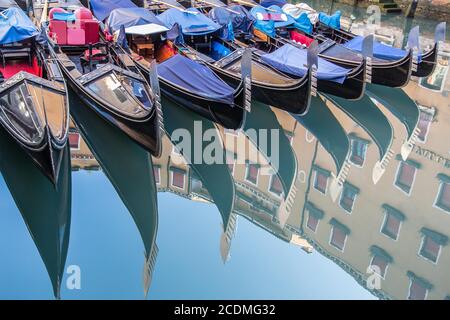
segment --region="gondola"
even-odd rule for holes
[[[68,0],[64,2],[33,2],[33,11],[36,20],[41,21],[42,28],[48,40],[50,53],[60,66],[65,78],[75,93],[80,97],[82,101],[109,123],[121,129],[132,139],[155,156],[159,156],[161,151],[161,139],[162,125],[161,108],[158,91],[154,93],[144,77],[131,59],[126,59],[126,53],[121,52],[121,48],[108,41],[101,39],[100,34],[100,22],[93,17],[91,12],[77,0]],[[125,57],[119,61],[115,59],[120,53]],[[116,55],[110,54],[114,50]]]
[[[28,154],[53,184],[57,185],[59,168],[61,164],[62,152],[67,143],[69,123],[67,94],[63,77],[57,64],[51,60],[45,47],[45,42],[40,42],[40,35],[37,29],[25,13],[12,1],[1,1],[0,6],[2,11],[0,15],[0,110],[0,122],[3,127]]]
[[[195,60],[201,61],[233,87],[239,82],[242,74],[241,65],[242,58],[246,49],[224,40],[218,36],[223,26],[214,22],[195,8],[184,8],[180,4],[172,5],[172,1],[150,1],[149,9],[158,12],[164,11],[157,16],[168,28],[174,28],[177,23],[184,41],[176,43],[178,49],[185,55]],[[308,111],[311,88],[311,77],[309,67],[301,77],[293,77],[279,71],[268,65],[258,58],[252,48],[252,98],[261,102],[295,114],[303,115]]]
[[[269,9],[281,13],[286,13],[291,24],[290,29],[283,32],[283,38],[292,41],[307,45],[314,39],[318,40],[322,47],[320,56],[330,61],[343,66],[355,65],[361,59],[362,47],[362,37],[340,29],[340,12],[331,16],[311,10],[307,10],[283,1],[278,1],[277,5]],[[419,53],[419,42],[418,27],[412,29],[408,37],[407,50],[397,49],[374,40],[372,66],[372,83],[393,87],[404,87],[408,82],[410,76],[425,77],[432,73],[436,65],[439,43],[445,40],[445,23],[441,23],[436,27],[435,42],[431,49],[424,53]],[[274,1],[259,1],[263,7],[270,7]],[[317,20],[314,25],[310,21],[308,14],[314,14]],[[260,7],[253,11],[261,12]]]
[[[250,12],[255,18],[255,34],[260,42],[266,42],[267,47],[280,47],[287,44],[300,48],[307,46],[315,40],[319,42],[319,57],[333,63],[345,68],[356,68],[365,60],[361,53],[356,52],[322,35],[314,33],[309,34],[299,29],[298,24],[291,16],[284,14],[281,8],[275,5],[266,8],[246,1],[251,8]],[[393,61],[386,61],[373,57],[371,61],[366,79],[370,82],[392,87],[401,87],[406,85],[409,81],[411,75],[413,59],[413,53],[410,49],[403,58]],[[271,17],[277,17],[272,20]]]
[[[138,7],[128,0],[117,2],[94,0],[90,2],[92,11],[97,18],[105,21],[104,33],[112,35],[120,32],[123,25],[126,41],[121,43],[122,47],[126,47],[130,57],[145,75],[149,75],[153,60],[158,63],[159,82],[163,93],[172,100],[229,129],[237,129],[242,127],[245,122],[246,112],[250,105],[251,93],[251,84],[241,79],[233,86],[229,86],[205,65],[176,52],[167,36],[168,29],[159,21],[153,13],[143,8]]]
[[[420,54],[420,61],[416,62],[416,67],[412,70],[411,75],[417,77],[426,77],[432,74],[434,71],[437,61],[439,46],[439,42],[445,40],[445,33],[446,23],[444,22],[438,24],[435,31],[435,42],[430,50]],[[320,22],[315,29],[316,37],[325,37],[332,40],[343,47],[348,48],[359,53],[361,52],[361,37],[350,32],[339,29],[332,28],[324,23]],[[408,55],[408,51],[388,46],[379,42],[376,42],[374,53],[375,62],[383,61],[395,63],[395,59],[403,57],[403,61]],[[375,76],[377,70],[375,63]],[[326,50],[323,54],[327,54]],[[334,52],[331,49],[330,52]]]
[[[317,37],[324,37],[332,40],[339,44],[356,52],[361,53],[361,37],[349,31],[342,30],[340,27],[340,13],[337,12],[331,16],[327,16],[326,14],[317,12],[313,9],[304,5],[293,5],[283,1],[277,1],[285,13],[293,15],[294,19],[298,20],[303,27],[302,30]],[[435,31],[435,43],[426,52],[419,53],[420,61],[416,61],[417,65],[416,70],[412,69],[412,76],[421,77],[426,77],[432,74],[436,65],[440,42],[445,40],[445,33],[446,23],[442,22],[437,25]],[[385,62],[398,60],[407,55],[407,51],[399,48],[394,48],[377,41],[374,44],[374,57],[379,59]],[[307,18],[308,13],[314,15],[318,20],[313,26]],[[268,5],[270,1],[261,1],[262,6]]]
[[[219,23],[225,28],[231,23],[233,27],[235,41],[231,42],[237,46],[246,47],[248,46],[254,49],[253,53],[259,61],[291,77],[302,77],[306,72],[306,66],[309,60],[307,56],[314,52],[318,51],[314,48],[303,49],[288,43],[279,43],[275,46],[269,43],[269,37],[259,32],[260,38],[252,35],[254,19],[244,7],[237,5],[226,7],[219,1],[209,0],[196,0],[197,6],[203,10],[210,8],[208,15],[215,21]],[[361,98],[364,93],[366,71],[364,58],[357,67],[344,68],[329,62],[319,57],[317,60],[318,66],[318,72],[314,78],[313,82],[317,84],[317,89],[322,92],[332,94],[343,98],[355,100]]]

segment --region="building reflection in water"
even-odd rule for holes
[[[450,142],[445,139],[449,134],[449,98],[450,84],[447,78],[449,53],[444,51],[434,74],[425,80],[414,79],[397,94],[389,90],[368,87],[369,93],[362,101],[351,103],[330,96],[320,98],[348,138],[338,146],[329,143],[334,138],[319,121],[312,127],[277,109],[268,110],[251,120],[253,127],[276,126],[268,120],[274,114],[278,125],[284,134],[279,142],[283,146],[290,145],[290,151],[284,148],[280,158],[295,158],[287,161],[283,174],[270,174],[264,169],[268,164],[267,157],[259,157],[258,144],[242,131],[233,131],[215,128],[222,139],[227,168],[232,177],[233,187],[227,187],[220,197],[217,190],[208,190],[228,179],[224,173],[224,165],[216,166],[216,173],[206,171],[205,166],[188,164],[166,135],[163,141],[163,153],[160,159],[153,159],[153,173],[158,192],[170,192],[195,201],[215,203],[222,217],[223,233],[218,241],[221,255],[225,263],[229,259],[239,217],[247,219],[278,238],[297,245],[308,254],[314,249],[334,262],[364,287],[380,298],[403,299],[444,299],[450,296],[450,281],[447,273],[450,263],[450,250],[448,244],[450,225]],[[100,169],[98,164],[74,127],[70,137],[73,169]],[[348,169],[333,201],[330,192],[343,165],[336,157],[336,149],[343,148]],[[245,155],[239,155],[234,146],[246,144],[251,147]],[[404,152],[408,142],[413,142],[412,148]],[[235,161],[240,156],[244,156],[246,161]],[[169,123],[173,130],[179,123]],[[369,116],[363,112],[371,108]],[[204,122],[208,129],[212,123]],[[358,106],[365,109],[359,113]]]

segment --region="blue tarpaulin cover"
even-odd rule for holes
[[[373,50],[373,56],[380,59],[389,60],[391,61],[403,59],[408,53],[404,50],[386,45],[377,41],[374,41]],[[361,36],[358,36],[344,44],[344,46],[354,51],[361,52],[362,50],[362,43],[364,38]]]
[[[275,36],[275,29],[278,28],[284,27],[295,24],[295,20],[290,16],[285,14],[280,7],[273,5],[269,7],[270,11],[266,10],[263,6],[257,6],[253,7],[250,11],[251,14],[255,19],[254,27],[259,30],[271,36]],[[274,14],[283,14],[287,19],[287,21],[260,20],[257,19],[257,14],[259,13],[263,15]]]
[[[4,10],[0,16],[0,44],[6,44],[21,41],[38,35],[37,29],[27,15],[20,8],[12,7],[11,8]]]
[[[240,5],[229,6],[228,9],[220,7],[216,7],[210,10],[208,14],[211,19],[221,25],[224,26],[228,25],[231,22],[232,27],[235,32],[238,31],[247,34],[251,32],[251,29],[255,19],[250,13],[247,9]]]
[[[156,17],[163,22],[166,27],[170,29],[177,23],[181,28],[182,33],[185,35],[203,35],[211,33],[218,30],[222,27],[213,21],[209,18],[203,14],[196,8],[192,8],[186,9],[186,11],[197,12],[197,14],[193,14],[181,11],[175,8],[170,8]]]
[[[95,17],[100,21],[102,21],[108,17],[112,10],[120,8],[130,8],[137,7],[132,1],[128,0],[89,0],[90,7]]]
[[[335,29],[340,29],[340,25],[341,11],[337,11],[332,15],[330,16],[324,13],[323,12],[319,13],[319,21],[328,26]]]
[[[306,74],[307,70],[305,66],[307,63],[307,50],[303,49],[297,48],[289,44],[286,44],[272,53],[263,55],[260,57],[264,62],[283,72],[300,77],[302,77]],[[318,57],[318,65],[317,78],[321,80],[327,80],[343,84],[350,69],[343,68],[339,66]]]
[[[206,98],[228,104],[233,105],[234,101],[234,90],[207,67],[191,60],[181,55],[178,54],[163,62],[158,65],[158,72],[159,76],[167,80],[184,88],[189,91]]]
[[[266,8],[271,6],[274,5],[281,7],[287,3],[287,1],[283,0],[261,0],[260,3],[261,6],[266,7]]]
[[[295,27],[309,34],[312,34],[313,28],[313,26],[306,12],[302,12],[298,18],[293,20],[295,20]]]
[[[125,28],[129,27],[147,24],[153,23],[159,25],[164,26],[163,22],[160,21],[153,13],[148,10],[144,8],[134,7],[136,8],[126,8],[114,9],[110,14],[107,20],[107,25],[112,33],[113,33],[121,28],[122,24]]]

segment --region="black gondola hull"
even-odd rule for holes
[[[325,93],[331,94],[335,96],[351,100],[357,100],[361,98],[364,94],[366,85],[365,76],[365,62],[363,62],[355,69],[350,73],[342,84],[336,82],[324,80],[318,80],[318,91]]]
[[[68,75],[66,69],[63,68],[66,79],[74,93],[79,96],[84,103],[102,118],[112,125],[120,129],[121,130],[142,147],[148,151],[154,156],[159,157],[161,153],[161,139],[159,129],[159,123],[155,105],[152,112],[145,119],[132,120],[119,116],[109,110],[108,106],[107,106],[91,95],[74,79]]]
[[[434,71],[437,63],[438,49],[438,44],[435,44],[431,50],[422,55],[421,61],[418,65],[417,70],[412,72],[412,76],[421,77],[427,77],[431,75]]]
[[[305,114],[308,110],[310,98],[310,79],[308,74],[301,82],[298,82],[294,85],[282,87],[263,85],[252,80],[252,98],[264,104],[266,104],[294,114]],[[210,64],[210,68],[219,75],[220,78],[232,86],[236,86],[240,78],[236,75],[227,72]]]
[[[160,84],[163,95],[180,105],[210,120],[219,124],[228,129],[238,129],[242,127],[245,122],[245,116],[246,112],[243,107],[245,104],[245,97],[241,79],[233,85],[234,88],[238,88],[237,93],[235,96],[234,106],[216,101],[211,101],[190,93],[188,93],[160,77]],[[149,74],[149,70],[140,64],[137,64],[144,75],[148,78]]]
[[[412,54],[411,52],[402,59],[398,61],[384,64],[372,64],[372,79],[371,83],[382,85],[390,87],[403,87],[408,84],[411,75],[412,65]],[[344,60],[325,55],[318,55],[322,58],[338,65],[342,67],[349,68],[353,68],[357,67],[360,62]]]

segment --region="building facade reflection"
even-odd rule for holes
[[[383,132],[369,132],[330,99],[323,98],[327,106],[347,134],[348,140],[348,155],[346,161],[351,165],[347,177],[335,201],[330,196],[330,187],[337,173],[335,160],[329,150],[321,145],[315,136],[290,115],[276,109],[272,109],[296,159],[296,174],[292,179],[295,183],[286,190],[278,174],[269,174],[261,169],[268,165],[267,159],[259,156],[258,147],[241,131],[232,131],[217,127],[223,140],[229,171],[233,178],[235,192],[231,213],[220,237],[220,253],[225,263],[229,258],[239,218],[244,218],[284,241],[297,245],[309,254],[314,249],[334,262],[377,297],[385,299],[444,299],[450,296],[450,283],[447,270],[450,265],[450,250],[448,244],[450,225],[450,144],[447,140],[450,119],[448,94],[450,90],[450,83],[442,66],[448,66],[448,52],[444,50],[435,74],[426,80],[413,79],[404,90],[418,108],[417,139],[413,148],[405,161],[400,153],[410,133],[403,122],[375,97],[370,98],[371,102],[380,109],[393,129],[382,155],[387,153],[387,145],[393,153],[377,183],[373,182],[373,170],[380,158],[380,145],[373,138],[382,136]],[[190,200],[211,203],[215,202],[205,184],[205,176],[201,177],[186,161],[166,135],[163,140],[163,153],[159,159],[153,159],[153,171],[158,192],[170,192]],[[71,143],[73,168],[98,168],[97,162],[81,139],[77,139],[75,130]],[[293,185],[297,189],[291,211],[284,223],[280,221],[280,209]],[[244,163],[235,160],[239,156],[235,146],[246,144],[250,146],[246,151]],[[326,126],[317,130],[327,131]]]

